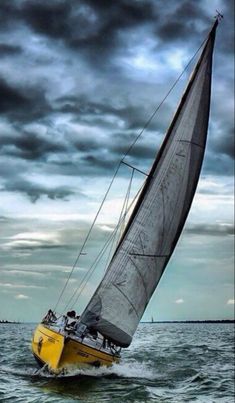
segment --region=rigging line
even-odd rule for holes
[[[91,276],[94,272],[96,268],[98,263],[106,250],[109,244],[116,235],[119,228],[118,225],[117,225],[110,237],[106,242],[105,244],[96,258],[91,266],[88,271],[83,277],[78,288],[75,291],[66,306],[65,309],[69,306],[77,292],[78,292],[78,294],[75,301],[74,300],[73,306],[76,304],[85,287]],[[127,214],[135,202],[143,188],[144,184],[143,184],[137,193],[130,205],[128,209],[126,214]],[[121,225],[123,221],[126,217],[125,213],[119,225]]]
[[[121,235],[123,225],[124,227],[125,225],[125,218],[127,214],[129,198],[134,174],[134,168],[132,168],[131,176],[130,179],[128,187],[125,198],[122,208],[122,209],[119,220],[118,224],[120,224],[120,231],[119,238]],[[124,218],[121,224],[121,219],[124,217]],[[118,240],[117,242],[119,242]]]
[[[108,257],[106,261],[104,273],[106,271],[109,263],[111,259],[111,254],[114,248],[115,238],[117,234],[117,231],[114,237],[113,236],[111,247],[110,245],[110,250],[108,254]],[[110,242],[111,244],[111,241]]]
[[[139,190],[132,201],[126,212],[123,217],[122,221],[120,225],[122,225],[122,222],[125,221],[127,215],[130,211],[132,207],[135,203],[139,197],[146,183],[146,179],[141,186]],[[104,277],[102,281],[104,282],[102,283],[106,285],[104,286],[111,284],[116,275],[116,271],[114,269],[112,274],[111,272],[111,275],[107,276]],[[107,275],[110,270],[111,270],[111,267],[110,264],[106,271],[105,275]],[[117,248],[116,249],[117,251]]]
[[[56,304],[54,308],[54,311],[56,311],[56,309],[62,297],[67,286],[75,268],[78,261],[83,251],[88,239],[95,224],[99,214],[101,210],[109,192],[112,185],[120,167],[121,163],[122,162],[119,162],[112,179],[110,183],[102,201],[97,212],[90,228],[82,245],[78,255],[68,276],[64,286],[60,294]]]
[[[79,285],[73,294],[66,306],[65,309],[70,305],[73,299],[77,292],[78,292],[78,296],[73,304],[74,306],[76,304],[83,290],[98,264],[101,258],[105,252],[109,244],[116,235],[119,228],[118,224],[114,230],[110,237],[106,242],[101,250],[95,259],[88,271],[83,277]],[[143,185],[142,185],[132,202],[127,212],[128,214],[128,212],[138,197],[143,187]],[[121,225],[123,220],[125,220],[125,216],[123,216],[122,220],[119,225]],[[83,285],[84,282],[84,287]]]
[[[84,287],[81,289],[83,290],[89,279],[92,273],[93,273],[104,253],[108,247],[110,243],[115,237],[117,233],[118,229],[118,227],[117,226],[102,248],[89,269],[84,275],[79,285],[75,290],[73,294],[69,300],[65,307],[65,311],[67,309],[70,304],[71,304],[71,308],[75,305],[82,291],[81,292],[79,292],[81,288],[83,285],[84,283]],[[75,297],[77,298],[75,300],[72,304],[72,301],[74,298]],[[78,293],[78,296],[75,295]]]
[[[104,249],[100,254],[100,257],[98,256],[97,262],[92,264],[95,264],[94,270],[91,272],[93,273],[104,254],[108,248],[109,244],[111,244],[110,249],[106,263],[105,267],[105,271],[106,271],[111,260],[111,255],[113,248],[115,240],[116,237],[117,239],[119,230],[121,234],[122,228],[124,226],[126,217],[128,213],[128,205],[130,194],[133,178],[135,170],[136,169],[132,168],[131,176],[130,179],[126,193],[124,201],[118,222],[115,229],[116,229],[115,233],[109,238],[111,239],[107,241],[107,245]],[[87,282],[86,283],[81,291],[78,296],[75,303],[77,303],[78,300]],[[134,204],[134,202],[138,196],[140,190],[139,190],[136,195],[133,201]],[[88,281],[90,277],[89,277],[87,281]],[[141,187],[142,188],[143,184]],[[119,236],[120,238],[120,233]],[[117,242],[118,244],[118,239]]]
[[[189,61],[181,73],[173,84],[168,91],[165,96],[160,103],[146,122],[133,142],[128,148],[120,161],[117,166],[111,181],[106,192],[104,197],[98,210],[91,226],[83,243],[79,253],[71,270],[68,276],[64,286],[59,296],[56,304],[53,311],[55,311],[62,297],[72,275],[79,259],[85,246],[96,221],[105,201],[112,185],[115,178],[119,170],[121,164],[125,158],[130,152],[145,130],[149,125],[167,98],[179,81],[182,76],[185,72],[200,50],[206,41],[207,37],[202,43],[191,59]]]
[[[117,226],[120,226],[120,233],[121,231],[121,221],[123,217],[124,212],[128,211],[127,210],[127,206],[126,208],[129,198],[130,190],[133,177],[134,173],[134,170],[132,169],[131,177],[130,179],[126,193],[122,207],[119,217],[118,221]],[[107,261],[106,259],[105,270],[106,270],[111,259],[111,253],[112,253],[115,241],[115,237],[117,238],[116,241],[117,244],[118,240],[118,230],[113,238],[112,243],[112,244],[110,247],[110,252],[109,250]]]
[[[125,217],[127,216],[128,210],[128,206],[131,192],[131,188],[132,184],[135,171],[134,169],[133,169],[130,181],[128,194],[127,195],[127,199],[125,209],[124,217],[124,221],[123,226],[125,226]]]

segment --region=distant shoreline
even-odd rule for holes
[[[155,323],[170,323],[168,324],[175,323],[184,323],[188,324],[201,323],[235,323],[235,320],[190,320],[180,321],[172,320],[169,320],[165,321],[141,321],[140,323],[148,324]]]
[[[207,323],[231,323],[235,323],[235,320],[231,320],[225,319],[227,320],[192,320],[178,321],[174,320],[158,321],[143,321],[139,322],[142,324],[164,324],[183,323],[188,324]],[[0,324],[19,324],[26,323],[24,324],[31,323],[38,323],[36,322],[22,322],[16,321],[0,320]]]
[[[22,322],[15,321],[1,320],[0,319],[0,324],[19,324]]]

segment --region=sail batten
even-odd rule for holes
[[[149,301],[164,271],[181,233],[191,205],[198,181],[205,149],[209,116],[210,100],[212,58],[215,35],[216,21],[206,43],[166,135],[162,146],[153,164],[152,168],[129,221],[104,277],[83,313],[81,319],[88,326],[92,326],[118,345],[126,347],[130,344],[134,333]]]

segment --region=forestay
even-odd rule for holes
[[[81,317],[82,322],[95,328],[118,345],[126,347],[130,344],[136,328],[172,254],[188,214],[196,188],[203,158],[207,133],[210,101],[212,57],[217,21],[216,21],[210,34],[171,124],[169,128],[162,146],[153,165],[146,183],[120,242],[103,279],[87,306]]]

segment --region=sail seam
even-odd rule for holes
[[[184,154],[176,153],[175,155],[180,157],[185,158],[187,156]]]
[[[204,149],[204,146],[201,145],[195,142],[182,139],[178,140],[178,142],[182,142],[194,145],[199,147],[203,149]]]
[[[139,234],[140,244],[143,252],[144,254],[145,247],[144,249],[144,245],[142,241],[141,234],[143,233],[142,230]]]
[[[148,293],[146,285],[143,277],[138,267],[135,262],[131,259],[131,261],[140,277],[142,281],[143,286],[145,291],[146,296],[146,300],[148,297]]]
[[[143,254],[133,253],[129,253],[129,255],[134,256],[149,257],[167,257],[170,255],[164,255],[148,254]]]
[[[136,315],[139,319],[139,317],[138,313],[135,307],[126,295],[118,286],[119,285],[113,284],[113,285],[117,290],[118,288],[118,290],[125,298],[128,302],[129,304],[133,309],[136,314]]]

